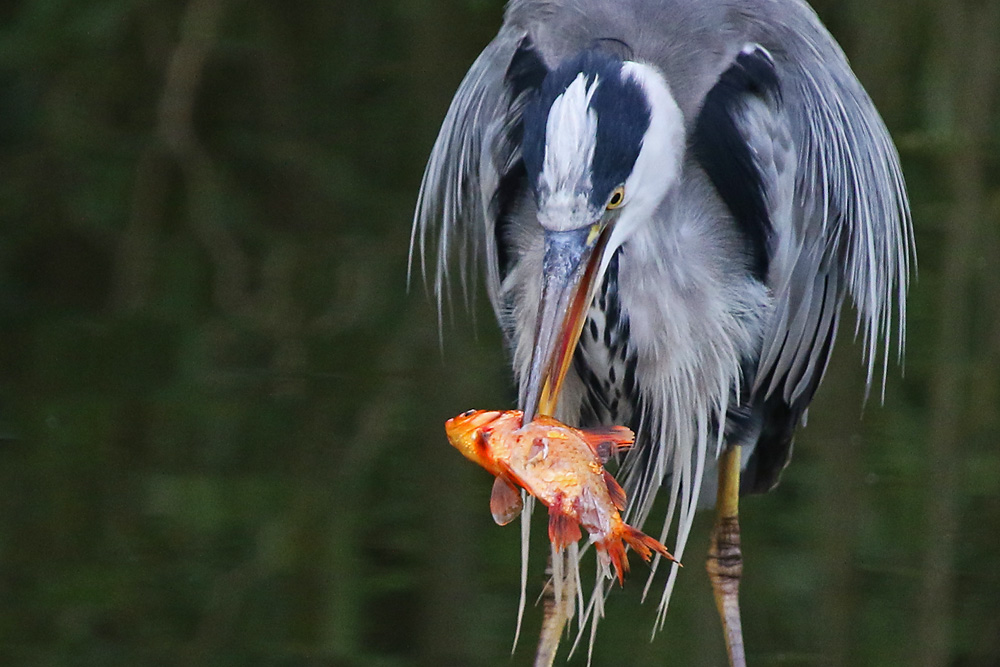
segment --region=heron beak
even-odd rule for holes
[[[553,415],[564,379],[570,364],[598,283],[597,276],[611,228],[609,224],[602,227],[596,225],[580,230],[561,232],[546,232],[543,266],[542,288],[524,406],[524,423],[539,415]]]

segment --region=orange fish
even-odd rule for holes
[[[448,439],[462,454],[496,476],[490,500],[492,514],[497,524],[506,525],[521,513],[522,503],[519,485],[549,507],[549,539],[558,550],[581,539],[580,524],[588,531],[603,564],[613,564],[620,584],[629,568],[624,545],[628,544],[647,562],[654,550],[671,560],[675,560],[660,542],[625,523],[620,516],[626,505],[626,493],[603,465],[614,451],[627,448],[635,441],[632,431],[622,426],[582,429],[570,427],[550,417],[542,416],[522,427],[522,411],[497,411],[471,410],[447,421],[445,427]]]

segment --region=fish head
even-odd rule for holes
[[[446,421],[445,430],[449,442],[467,458],[492,472],[495,472],[496,464],[491,453],[487,434],[484,429],[503,416],[503,412],[486,410],[470,410]]]

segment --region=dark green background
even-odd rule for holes
[[[500,26],[501,3],[487,0],[188,0],[33,0],[0,4],[0,665],[528,665],[541,613],[529,608],[523,645],[510,660],[518,584],[518,529],[495,527],[488,513],[489,478],[446,446],[441,421],[469,407],[506,406],[513,400],[503,352],[486,302],[446,312],[441,356],[434,308],[419,287],[405,293],[410,217],[424,160],[451,95],[470,62]],[[824,0],[816,7],[844,46],[898,141],[913,203],[921,270],[912,291],[905,376],[891,367],[883,408],[876,398],[863,407],[864,373],[849,314],[835,357],[780,489],[744,503],[744,628],[753,665],[994,665],[1000,663],[1000,408],[1000,113],[1000,4],[995,0]],[[710,516],[697,524],[665,631],[649,644],[655,606],[637,601],[646,568],[637,563],[626,590],[612,593],[594,664],[723,665],[725,652],[701,563]],[[539,550],[528,588],[540,590],[544,558]],[[541,524],[534,545],[545,549]]]

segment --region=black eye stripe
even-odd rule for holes
[[[631,78],[622,76],[623,61],[613,55],[599,50],[589,49],[564,62],[554,70],[547,72],[538,90],[529,99],[523,113],[522,155],[528,181],[533,188],[537,188],[543,165],[548,117],[554,100],[566,90],[582,72],[586,77],[588,86],[598,81],[590,100],[590,108],[597,116],[597,126],[591,176],[590,205],[597,210],[607,205],[613,189],[629,175],[634,166],[650,121],[651,110],[641,85]]]

